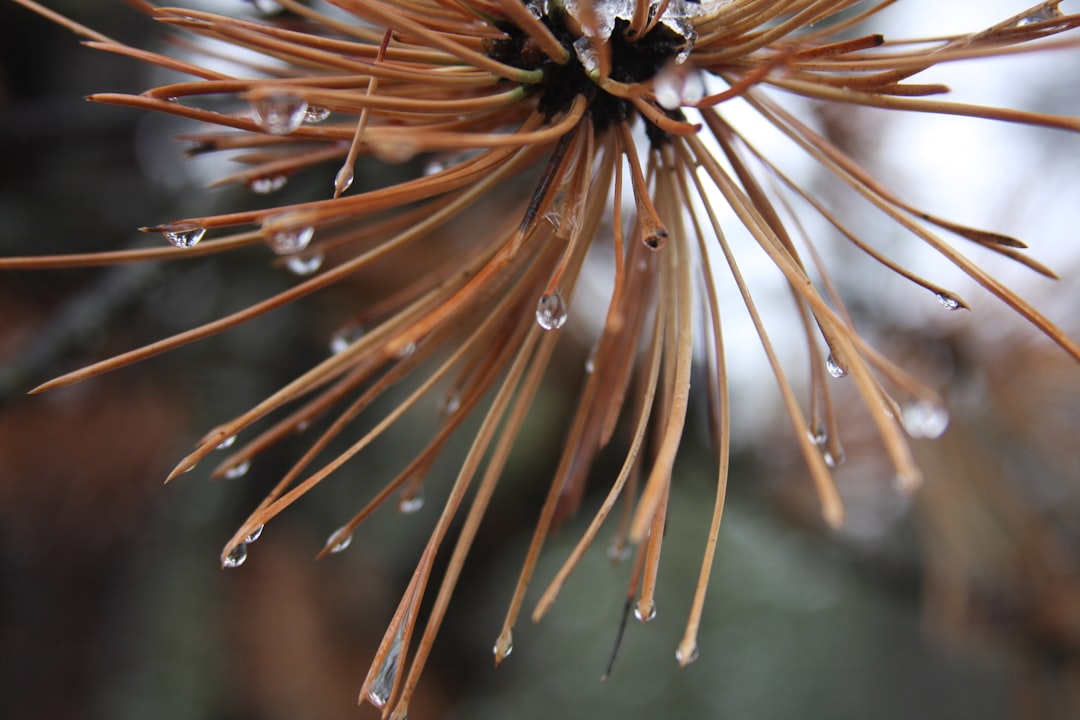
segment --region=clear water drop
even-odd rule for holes
[[[830,468],[836,468],[844,462],[846,458],[845,453],[838,446],[835,450],[829,449],[823,450],[822,455],[825,464]]]
[[[250,468],[250,460],[244,460],[239,463],[227,469],[224,473],[224,477],[228,479],[236,479],[245,475]]]
[[[495,657],[495,663],[497,664],[512,654],[513,648],[513,635],[509,630],[500,635],[497,639],[493,647],[493,653]]]
[[[1044,7],[1040,6],[1031,10],[1023,17],[1017,21],[1016,26],[1024,26],[1063,17],[1061,10],[1057,6],[1049,7]]]
[[[399,359],[403,359],[408,357],[414,353],[416,349],[416,342],[409,342],[398,350],[396,353],[396,357]]]
[[[230,435],[224,439],[217,445],[215,449],[220,450],[224,450],[229,448],[233,446],[237,439],[237,435]]]
[[[251,533],[246,536],[243,541],[244,544],[251,544],[259,539],[264,529],[264,525],[260,524],[253,529]]]
[[[565,323],[568,317],[566,304],[560,293],[556,292],[543,295],[538,302],[536,313],[536,319],[541,328],[545,330],[555,330],[561,328]]]
[[[340,188],[340,192],[345,192],[351,187],[354,181],[354,174],[353,169],[349,166],[344,166],[339,169],[335,176],[334,185],[335,189]]]
[[[949,295],[941,293],[936,293],[936,298],[945,310],[953,311],[959,309],[961,305],[958,299]]]
[[[189,225],[169,226],[162,231],[162,235],[174,246],[180,248],[190,248],[198,244],[205,234],[207,229]]]
[[[848,373],[847,369],[831,352],[826,360],[826,368],[829,374],[834,378],[844,378]]]
[[[304,114],[303,122],[309,124],[317,124],[323,122],[330,116],[331,112],[329,109],[323,107],[313,106],[308,106]]]
[[[422,492],[418,490],[410,496],[405,496],[401,497],[398,503],[398,511],[403,514],[413,514],[421,510],[424,504],[424,497]]]
[[[290,93],[278,93],[254,99],[251,104],[255,114],[255,121],[262,130],[272,135],[287,135],[300,127],[304,120],[307,110],[307,104],[304,99]]]
[[[374,679],[368,693],[368,699],[377,707],[381,708],[385,706],[391,695],[397,677],[403,643],[404,629],[404,622],[398,628],[387,654]]]
[[[461,403],[461,398],[460,394],[457,390],[453,390],[444,397],[439,403],[439,407],[440,413],[444,416],[449,416],[454,414],[460,409]]]
[[[308,276],[313,274],[320,269],[324,261],[324,257],[320,252],[307,256],[294,255],[287,258],[286,263],[286,267],[289,271],[298,276]]]
[[[609,560],[613,563],[620,563],[629,558],[631,551],[626,544],[619,541],[616,541],[609,544],[606,553]]]
[[[285,7],[275,0],[250,0],[254,6],[261,14],[269,16],[281,13]]]
[[[828,439],[827,429],[824,424],[819,422],[807,429],[807,436],[812,443],[818,446],[823,446]]]
[[[594,357],[590,355],[585,362],[584,368],[586,373],[590,374],[594,373],[595,369],[595,361]]]
[[[431,160],[425,164],[423,171],[424,176],[428,176],[433,175],[443,171],[448,167],[445,164],[437,160]]]
[[[309,245],[314,233],[314,228],[309,225],[289,225],[286,216],[279,215],[266,219],[263,223],[263,230],[267,243],[274,252],[279,255],[289,255],[303,251]]]
[[[352,542],[353,536],[347,527],[340,528],[331,535],[327,542],[330,554],[337,554],[347,549]]]
[[[684,658],[684,653],[682,648],[678,648],[675,655],[677,662],[680,666],[685,666],[697,660],[699,656],[699,651],[696,644]]]
[[[334,334],[331,339],[329,347],[332,354],[338,354],[348,348],[351,343],[355,342],[364,335],[364,330],[362,326],[356,325],[343,328]]]
[[[655,605],[652,605],[644,609],[640,602],[635,605],[634,612],[635,618],[642,623],[646,623],[655,619],[657,612]]]
[[[246,545],[242,543],[233,547],[226,556],[223,562],[223,568],[236,568],[244,564],[247,558],[248,553]]]
[[[947,428],[949,423],[949,415],[946,409],[933,402],[923,400],[913,402],[903,407],[901,411],[901,421],[908,434],[915,438],[935,439],[941,436]]]
[[[264,195],[273,193],[281,189],[287,184],[288,178],[286,175],[276,175],[255,178],[248,182],[248,189],[255,193]]]

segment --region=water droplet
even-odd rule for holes
[[[307,276],[313,274],[319,270],[324,260],[324,256],[320,253],[316,253],[305,257],[297,255],[288,257],[286,261],[286,266],[289,271],[298,276]]]
[[[304,115],[303,122],[309,124],[317,124],[323,122],[330,116],[331,112],[329,109],[316,106],[308,106]]]
[[[959,300],[949,295],[937,292],[936,297],[939,303],[947,310],[953,311],[959,309],[961,306]]]
[[[538,302],[536,313],[536,319],[541,328],[545,330],[553,330],[561,328],[567,320],[567,307],[560,293],[557,291],[553,293],[543,295]]]
[[[290,93],[279,93],[258,98],[251,102],[257,125],[267,133],[275,135],[287,135],[300,127],[304,120],[308,106],[304,99]]]
[[[511,631],[507,631],[498,637],[493,648],[493,653],[495,657],[495,663],[498,664],[512,653],[513,649],[513,637]]]
[[[698,647],[695,644],[690,650],[686,657],[684,657],[684,652],[681,647],[676,650],[676,658],[677,662],[680,666],[684,666],[694,662],[698,659],[699,655]]]
[[[281,189],[287,184],[288,178],[286,175],[276,175],[255,178],[248,182],[248,189],[257,194],[271,194]]]
[[[352,167],[348,166],[344,166],[339,169],[335,176],[334,185],[335,189],[340,187],[340,192],[344,192],[350,188],[354,180],[354,173]]]
[[[328,540],[329,552],[332,554],[340,553],[348,548],[352,542],[353,536],[347,527],[342,527],[333,533]]]
[[[946,409],[933,402],[922,400],[913,402],[903,407],[901,411],[901,421],[908,434],[915,438],[935,439],[941,436],[947,428],[949,423],[949,415]]]
[[[310,420],[305,419],[299,421],[296,425],[296,432],[303,432],[307,430],[310,426]]]
[[[162,234],[170,243],[179,248],[189,248],[198,244],[205,234],[207,229],[189,225],[180,225],[178,226],[170,226],[163,230]]]
[[[331,339],[329,347],[331,353],[336,354],[344,351],[352,343],[361,338],[364,334],[363,326],[355,325],[343,328],[334,334]]]
[[[223,562],[223,568],[236,568],[242,565],[246,561],[248,553],[246,545],[242,543],[233,547],[226,556]]]
[[[1024,26],[1063,17],[1063,14],[1059,8],[1055,6],[1050,7],[1040,6],[1031,10],[1023,17],[1017,21],[1016,26]]]
[[[297,253],[305,249],[309,245],[314,233],[314,228],[309,225],[288,225],[287,213],[266,219],[263,223],[263,231],[269,246],[277,255],[287,255]]]
[[[665,229],[661,227],[650,233],[643,234],[642,240],[646,246],[651,250],[660,250],[666,245],[668,238],[668,233]]]
[[[237,439],[237,435],[231,435],[222,440],[216,447],[215,449],[220,450],[224,450],[229,448],[233,446]]]
[[[838,447],[834,449],[823,449],[822,456],[825,463],[829,468],[836,468],[844,462],[846,458],[844,451]]]
[[[236,479],[245,475],[248,471],[250,467],[250,460],[244,460],[239,463],[227,469],[224,473],[224,477],[228,479]]]
[[[642,623],[646,623],[655,619],[657,613],[655,605],[651,605],[647,607],[643,607],[640,601],[635,605],[634,612],[635,618]]]
[[[384,707],[391,695],[397,676],[404,635],[404,622],[398,628],[387,654],[374,679],[368,693],[368,698],[375,706],[380,708]]]
[[[630,557],[631,551],[629,547],[620,541],[614,541],[608,547],[606,553],[609,560],[614,563],[620,563]]]
[[[444,416],[450,416],[459,410],[461,405],[461,398],[460,394],[457,390],[453,390],[446,395],[439,403],[439,407],[440,413]]]
[[[424,165],[423,174],[427,176],[448,170],[475,156],[478,152],[474,150],[465,150],[463,151],[448,153],[443,153],[430,157]],[[461,115],[458,120],[464,120],[468,119],[469,115]]]
[[[826,369],[831,376],[835,378],[844,378],[848,373],[847,369],[831,352],[826,361]]]
[[[595,361],[594,357],[590,355],[591,356],[586,359],[584,368],[587,374],[592,374],[595,370]]]
[[[417,490],[410,496],[404,496],[399,499],[398,506],[398,511],[403,514],[413,514],[419,511],[424,506],[424,497],[422,491]]]
[[[408,357],[414,353],[416,349],[416,342],[410,342],[400,348],[396,353],[396,357],[399,359],[403,359]]]
[[[253,529],[251,533],[246,536],[243,541],[244,544],[251,544],[259,539],[264,529],[264,525],[260,524]]]
[[[827,429],[824,424],[820,422],[808,429],[807,434],[810,441],[816,445],[820,446],[824,445],[828,438]]]
[[[282,12],[285,8],[276,0],[251,0],[252,3],[259,12],[264,15],[274,15]]]

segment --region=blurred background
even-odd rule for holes
[[[952,423],[940,441],[912,441],[927,482],[914,498],[900,497],[852,389],[838,386],[847,459],[837,475],[850,520],[843,532],[826,533],[789,427],[758,354],[737,347],[735,423],[738,443],[697,663],[679,670],[673,659],[694,588],[716,482],[701,409],[697,407],[673,488],[655,621],[629,627],[613,675],[600,683],[622,609],[628,567],[608,561],[603,534],[542,624],[520,623],[513,657],[493,670],[490,654],[544,494],[588,348],[567,344],[477,542],[412,709],[412,718],[683,717],[762,718],[1074,718],[1080,710],[1080,367],[1029,327],[917,248],[904,259],[966,295],[974,313],[945,313],[836,243],[828,250],[859,323],[878,348],[946,394]],[[1,274],[0,311],[0,717],[18,720],[184,718],[213,720],[375,718],[376,710],[354,704],[367,667],[427,536],[461,448],[431,477],[427,505],[412,516],[383,510],[361,528],[348,552],[314,563],[325,539],[413,449],[405,435],[348,466],[267,528],[242,569],[221,572],[219,549],[305,443],[302,436],[261,456],[243,479],[213,481],[203,467],[164,488],[161,481],[205,430],[241,412],[325,356],[329,335],[368,298],[362,285],[321,293],[228,333],[68,389],[31,397],[26,391],[53,376],[210,320],[288,287],[296,280],[257,248],[224,256],[165,264]],[[82,47],[71,34],[8,2],[0,12],[0,254],[83,252],[156,244],[136,227],[268,202],[241,189],[202,190],[211,167],[181,161],[183,122],[82,102],[93,91],[140,91],[156,82],[152,70]],[[867,111],[808,110],[821,128],[908,198],[951,219],[1020,236],[1066,279],[1056,284],[972,252],[1078,338],[1080,258],[1075,242],[1080,142],[1061,133],[938,118],[909,120]],[[1080,60],[1073,51],[945,71],[963,98],[1080,116],[1074,81]],[[936,35],[986,26],[1024,9],[1024,3],[989,2],[955,13],[914,0],[880,18],[887,35]],[[153,24],[119,2],[54,0],[49,5],[108,35],[142,46],[156,33]],[[567,555],[601,498],[590,495],[581,515],[549,542],[531,599]],[[294,179],[272,202],[323,195],[334,170]],[[595,491],[618,469],[601,460]],[[243,2],[221,2],[222,10],[251,11]]]

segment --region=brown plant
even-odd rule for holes
[[[394,288],[360,312],[335,338],[335,353],[245,413],[212,429],[169,476],[174,479],[245,432],[251,435],[214,469],[214,476],[238,476],[262,450],[324,418],[320,435],[237,530],[221,552],[224,567],[240,565],[264,525],[437,393],[446,391],[442,423],[415,457],[328,540],[320,555],[344,550],[358,525],[396,493],[402,510],[418,506],[425,475],[468,416],[483,418],[361,689],[361,697],[403,719],[471,545],[560,338],[591,250],[610,247],[612,285],[573,419],[494,651],[498,663],[511,652],[513,630],[548,531],[580,505],[591,463],[625,426],[624,462],[590,525],[531,613],[539,620],[619,502],[626,508],[612,547],[633,554],[628,606],[642,621],[651,617],[673,466],[686,421],[695,344],[705,350],[713,438],[718,454],[717,492],[696,594],[677,654],[679,664],[692,662],[724,500],[732,418],[714,262],[727,265],[766,352],[827,525],[841,526],[845,512],[830,469],[843,458],[829,377],[851,377],[905,493],[921,483],[905,434],[935,437],[948,421],[939,395],[873,349],[859,333],[795,207],[803,207],[872,259],[932,294],[948,311],[969,307],[958,294],[905,268],[853,231],[842,213],[791,178],[724,111],[728,103],[741,102],[851,195],[931,247],[1079,360],[1080,345],[941,236],[946,233],[1053,276],[1016,239],[942,219],[904,201],[774,96],[777,90],[826,104],[965,116],[1076,132],[1075,118],[942,100],[948,88],[914,78],[935,65],[1071,47],[1080,16],[1063,14],[1052,0],[970,35],[899,41],[857,32],[895,1],[813,0],[595,0],[333,0],[325,5],[286,0],[253,3],[267,16],[251,19],[128,1],[163,24],[177,53],[167,55],[112,40],[27,0],[15,1],[72,29],[92,47],[194,77],[137,94],[96,94],[90,100],[169,114],[208,125],[185,136],[193,156],[228,151],[244,168],[219,180],[272,193],[291,176],[332,162],[337,168],[331,197],[265,209],[175,220],[150,228],[170,241],[161,248],[0,260],[1,268],[48,268],[187,258],[263,244],[305,280],[242,311],[52,380],[34,392],[63,387],[223,331],[364,272],[384,274]],[[778,357],[742,274],[731,236],[736,228],[754,241],[787,280],[806,340],[808,390],[803,399]],[[325,459],[323,451],[399,383],[409,394],[341,453]],[[428,172],[350,195],[361,168],[416,159],[430,160]],[[465,516],[423,626],[418,612],[452,523]],[[466,238],[452,238],[446,226],[463,220],[480,226]],[[476,222],[476,207],[500,202],[497,218]],[[504,190],[524,178],[531,188],[520,201]]]

